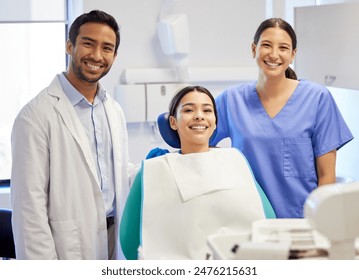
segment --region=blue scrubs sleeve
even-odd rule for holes
[[[315,157],[323,155],[335,149],[339,149],[340,148],[353,139],[353,136],[345,122],[336,104],[334,99],[329,91],[325,87],[318,104],[318,108],[316,118],[316,123],[315,128],[312,139],[313,139],[313,146]]]

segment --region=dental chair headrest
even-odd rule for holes
[[[177,132],[173,130],[170,126],[169,119],[169,112],[165,112],[165,113],[160,114],[157,119],[157,123],[159,131],[162,137],[167,144],[172,147],[180,149],[180,140]]]
[[[169,112],[165,112],[165,113],[160,114],[157,119],[157,123],[159,131],[162,137],[167,144],[172,147],[180,149],[180,140],[177,132],[171,128],[169,121]],[[209,142],[211,142],[215,136],[217,131],[217,129],[216,129],[209,140]]]

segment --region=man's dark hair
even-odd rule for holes
[[[120,43],[120,33],[119,31],[120,29],[118,24],[114,17],[102,11],[96,10],[94,10],[88,13],[85,13],[76,18],[74,22],[72,24],[69,31],[69,39],[71,43],[75,46],[77,35],[78,37],[80,27],[84,24],[89,23],[100,23],[105,24],[112,28],[116,35],[116,39],[115,52],[116,54]]]

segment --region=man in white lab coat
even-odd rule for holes
[[[12,135],[12,166],[11,189],[13,216],[13,229],[16,248],[16,258],[21,259],[113,259],[118,258],[122,255],[118,243],[118,224],[129,189],[129,175],[134,166],[128,163],[128,140],[124,116],[121,108],[101,86],[98,82],[110,69],[116,57],[120,39],[119,28],[114,18],[106,13],[99,11],[92,11],[78,17],[71,26],[66,50],[70,58],[68,70],[56,76],[49,86],[41,92],[21,110],[14,123]]]

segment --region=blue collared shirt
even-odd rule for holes
[[[106,91],[99,85],[93,104],[92,104],[78,91],[70,83],[65,76],[65,72],[58,75],[62,88],[73,106],[84,128],[89,141],[92,153],[96,164],[98,177],[100,182],[102,194],[104,201],[107,216],[114,216],[115,212],[115,199],[114,176],[114,167],[111,134],[104,104],[107,100]]]

